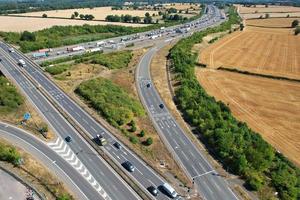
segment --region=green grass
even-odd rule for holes
[[[71,65],[67,64],[61,64],[53,66],[49,67],[46,67],[45,70],[52,75],[57,75],[62,73],[66,71],[71,68]]]
[[[15,86],[10,83],[5,77],[1,76],[0,77],[0,113],[5,114],[16,110],[23,104],[24,100],[15,87]]]
[[[90,62],[94,64],[99,64],[104,66],[110,69],[117,69],[126,68],[131,60],[133,55],[131,51],[122,51],[118,52],[115,52],[107,54],[100,54],[96,56],[92,56]]]
[[[124,124],[129,122],[136,116],[143,116],[145,113],[141,104],[136,100],[132,97],[127,94],[121,87],[115,84],[111,81],[103,78],[98,78],[90,80],[84,82],[79,85],[75,92],[85,100],[102,116],[112,125],[116,127]]]
[[[87,53],[70,57],[62,58],[52,61],[47,61],[41,64],[44,68],[46,65],[46,71],[53,75],[59,74],[65,71],[70,68],[70,64],[64,64],[64,63],[72,61],[77,64],[82,63],[89,63],[102,65],[108,68],[109,69],[117,69],[126,68],[130,62],[133,56],[132,51],[128,50],[124,50],[126,51],[121,51],[105,54],[99,53],[101,52]],[[50,67],[48,66],[51,65],[55,65],[57,66]]]

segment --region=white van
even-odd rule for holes
[[[27,66],[26,65],[25,61],[23,59],[19,59],[19,60],[18,64],[23,67]]]
[[[177,197],[178,194],[176,192],[168,183],[164,183],[162,186],[164,190],[169,196],[173,198]]]

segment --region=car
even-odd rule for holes
[[[10,48],[8,49],[10,53],[14,53],[15,52],[13,48]]]
[[[65,138],[66,142],[71,142],[72,140],[73,139],[69,136],[68,136]]]
[[[149,88],[151,87],[151,83],[149,83],[146,85],[148,89]]]
[[[165,105],[161,104],[158,106],[162,109],[165,107],[163,106]]]
[[[156,187],[152,186],[148,187],[147,189],[153,196],[157,196],[158,195],[158,191]]]
[[[116,142],[113,144],[117,149],[121,149],[122,147],[120,143]]]
[[[0,63],[2,61],[1,57],[0,59]]]
[[[121,165],[130,172],[134,172],[135,168],[133,164],[129,161],[126,161]]]

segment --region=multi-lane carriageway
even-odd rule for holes
[[[105,138],[109,141],[108,145],[104,147],[104,151],[119,165],[125,161],[128,160],[134,164],[136,168],[135,172],[128,175],[138,182],[142,188],[146,188],[151,185],[157,186],[161,185],[165,181],[141,160],[125,147],[120,150],[116,149],[113,144],[117,139],[91,117],[63,92],[50,80],[45,76],[38,66],[20,52],[11,53],[7,52],[10,47],[4,43],[0,43],[0,53],[4,59],[1,65],[1,70],[8,76],[15,80],[18,85],[32,102],[44,116],[56,132],[60,135],[61,139],[51,144],[54,148],[60,148],[63,146],[62,142],[63,138],[70,135],[73,139],[71,143],[65,147],[71,149],[83,164],[83,165],[95,181],[97,186],[103,188],[101,191],[105,194],[104,198],[119,199],[138,199],[137,195],[114,173],[108,167],[83,140],[78,134],[60,114],[36,88],[36,86],[24,76],[24,73],[30,76],[39,86],[43,90],[81,127],[81,129],[88,133],[90,138],[95,138],[97,134],[103,134]],[[204,182],[217,178],[209,176],[205,179],[199,178],[207,174],[211,175],[212,168],[207,164],[199,170],[194,170],[199,173],[191,177],[199,179],[195,179],[200,189],[202,195],[208,199],[217,199],[224,196],[224,199],[236,199],[232,194],[230,197],[231,191],[225,192],[229,189],[226,184],[217,184],[214,188]],[[28,65],[22,69],[16,64],[21,57]],[[188,163],[184,161],[185,169],[194,168],[194,164],[190,167]],[[167,199],[166,195],[160,194],[156,199]],[[201,29],[213,24],[216,21],[212,21],[201,27]],[[176,157],[182,162],[181,156]],[[217,195],[211,195],[208,193],[217,193]],[[171,123],[176,125],[176,122],[172,121]],[[184,133],[179,131],[179,135]],[[200,185],[204,184],[203,189]],[[178,131],[178,128],[173,131]],[[205,195],[206,192],[210,195]],[[218,181],[222,178],[218,178]]]

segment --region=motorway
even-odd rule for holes
[[[31,134],[17,127],[10,125],[6,123],[0,122],[0,137],[5,139],[16,146],[24,150],[29,153],[50,170],[52,174],[57,176],[57,178],[67,186],[78,199],[91,199],[97,195],[97,191],[89,184],[85,184],[85,180],[74,168],[70,168],[69,163],[62,158],[45,143],[41,140],[35,137]]]
[[[221,178],[207,160],[187,136],[166,107],[162,108],[158,106],[163,103],[164,104],[151,80],[150,67],[151,59],[164,44],[151,49],[144,55],[137,69],[137,84],[139,95],[144,105],[147,109],[149,115],[157,131],[160,135],[164,142],[186,172],[196,185],[198,190],[204,199],[211,200],[232,200],[237,198],[233,193],[226,182]],[[147,87],[150,82],[151,86]]]
[[[87,133],[91,139],[95,138],[97,134],[101,134],[110,142],[103,149],[113,160],[121,166],[124,161],[129,160],[137,169],[132,173],[125,172],[140,184],[139,185],[144,189],[152,185],[159,186],[166,181],[148,166],[137,156],[124,146],[121,150],[117,149],[112,145],[118,140],[96,121],[43,74],[38,65],[31,61],[28,57],[24,56],[21,52],[9,53],[8,49],[12,48],[4,43],[0,43],[0,53],[3,57],[1,68],[5,75],[12,78],[42,114],[56,132],[61,136],[61,140],[54,142],[58,144],[67,136],[71,136],[73,141],[65,146],[73,151],[89,172],[93,179],[95,179],[97,184],[101,185],[105,194],[112,199],[138,199],[137,195],[105,164],[69,124],[47,100],[33,84],[24,76],[24,72],[28,75],[39,85],[39,89],[44,90],[56,103],[59,106]],[[139,81],[144,99],[146,99],[144,95],[152,95],[150,99],[146,104],[151,113],[155,114],[155,119],[160,129],[166,129],[170,138],[172,133],[176,133],[176,135],[181,144],[170,144],[185,150],[175,151],[178,159],[188,173],[195,181],[201,194],[207,199],[235,199],[231,191],[222,179],[214,173],[212,168],[205,160],[200,153],[184,134],[175,121],[166,109],[162,110],[157,107],[157,103],[162,101],[154,88],[150,87],[152,92],[145,91],[144,84],[151,79],[148,70],[148,62],[150,62],[152,55],[157,51],[152,49],[145,56],[141,64],[141,68],[146,70],[140,70]],[[205,20],[195,26],[194,31],[208,27],[220,21],[220,16],[216,13],[217,9],[214,8],[210,16],[204,15]],[[22,68],[17,65],[19,58],[21,58],[27,63],[26,67]],[[156,199],[168,199],[166,195],[160,194]],[[197,164],[192,164],[187,160],[196,160]],[[179,156],[180,152],[185,153]],[[164,40],[166,44],[168,40]],[[183,157],[187,157],[184,161]],[[181,35],[177,34],[178,38]],[[171,128],[171,125],[176,128]],[[187,147],[183,148],[184,144]]]
[[[67,160],[71,166],[77,170],[80,174],[86,178],[85,184],[91,184],[98,193],[92,193],[89,195],[89,199],[121,199],[125,200],[130,199],[140,199],[134,191],[124,182],[122,178],[117,175],[106,163],[87,143],[54,107],[50,103],[40,92],[24,75],[21,71],[23,70],[16,63],[16,62],[4,49],[8,50],[4,43],[0,43],[0,52],[2,60],[0,64],[1,70],[7,77],[12,79],[21,89],[24,94],[31,102],[50,125],[52,128],[60,137],[57,141],[57,147],[54,143],[48,145],[51,147],[59,154]],[[67,145],[63,139],[68,136],[72,136],[73,141]]]

